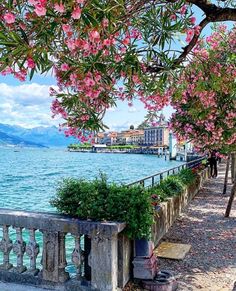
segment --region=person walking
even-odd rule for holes
[[[210,171],[211,177],[216,178],[218,174],[217,167],[217,160],[216,151],[214,151],[216,150],[212,151],[210,157],[209,156],[208,160],[210,167]]]

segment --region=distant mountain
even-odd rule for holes
[[[75,138],[69,137],[70,138],[65,137],[64,133],[59,131],[57,127],[56,126],[48,127],[37,127],[30,129],[25,128],[18,126],[13,125],[3,124],[0,123],[0,132],[10,136],[12,137],[19,138],[23,141],[28,142],[26,143],[38,144],[42,146],[51,147],[65,147],[72,143],[74,143],[77,141]],[[1,144],[1,139],[0,142]]]
[[[14,146],[31,147],[45,147],[44,145],[28,141],[25,140],[21,138],[11,135],[9,135],[5,133],[0,131],[0,145],[4,145],[7,146],[11,145]]]

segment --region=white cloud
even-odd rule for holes
[[[129,107],[128,112],[130,113],[134,113],[138,111],[136,107],[132,106],[133,107]]]
[[[42,85],[35,83],[29,84],[25,84],[14,86],[8,85],[4,83],[0,83],[0,122],[3,123],[14,124],[23,126],[28,127],[32,127],[42,125],[46,126],[55,124],[56,125],[60,122],[52,119],[51,116],[50,107],[52,99],[49,95],[49,88],[52,86],[46,85]]]

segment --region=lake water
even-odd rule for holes
[[[156,173],[158,171],[174,167],[182,163],[174,161],[167,161],[154,155],[117,154],[89,153],[69,152],[65,149],[32,149],[22,148],[16,153],[13,148],[0,148],[0,208],[7,208],[37,211],[53,211],[54,209],[50,206],[49,201],[55,194],[58,181],[66,177],[72,177],[92,179],[98,176],[100,171],[107,174],[109,181],[121,183],[128,183]]]

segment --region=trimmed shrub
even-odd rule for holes
[[[114,221],[125,222],[127,225],[125,231],[128,237],[135,239],[140,238],[149,238],[150,234],[150,230],[154,220],[155,208],[160,202],[165,201],[166,198],[181,194],[186,187],[192,184],[195,180],[196,176],[191,169],[184,169],[177,175],[170,176],[163,180],[159,185],[146,189],[139,185],[130,187],[123,185],[118,185],[114,183],[110,184],[107,182],[107,178],[104,174],[100,174],[100,177],[92,181],[71,178],[62,180],[58,186],[55,198],[51,201],[51,205],[57,208],[59,212],[83,219],[90,219],[94,221]]]
[[[96,221],[114,221],[125,222],[127,226],[125,231],[128,237],[133,238],[148,238],[150,234],[150,229],[153,222],[154,209],[151,204],[151,199],[148,191],[140,186],[135,186],[127,188],[125,185],[108,184],[106,176],[102,175],[93,181],[89,181],[74,179],[65,179],[60,183],[56,193],[56,197],[51,201],[51,205],[57,208],[59,212],[84,219],[90,219]]]

